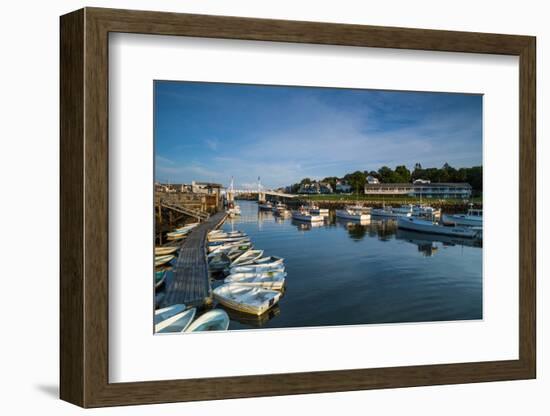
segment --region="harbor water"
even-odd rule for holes
[[[257,202],[249,201],[238,201],[242,215],[227,219],[222,230],[241,230],[248,234],[255,248],[264,250],[265,255],[276,255],[284,258],[287,274],[285,292],[278,305],[263,316],[257,317],[226,309],[231,318],[230,329],[309,327],[314,326],[465,320],[482,319],[482,247],[472,240],[460,240],[396,229],[396,222],[372,218],[369,224],[361,224],[334,218],[333,214],[323,223],[314,225],[276,216],[271,211],[259,211]],[[212,288],[224,282],[213,277]]]

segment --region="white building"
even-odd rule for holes
[[[393,195],[391,196],[401,195],[414,197],[448,199],[469,199],[472,194],[472,188],[470,184],[466,183],[433,183],[419,182],[415,181],[415,183],[367,183],[365,186],[365,194],[370,195]]]
[[[343,181],[337,180],[335,186],[335,191],[341,193],[347,193],[351,192],[351,185],[346,182],[347,181]]]

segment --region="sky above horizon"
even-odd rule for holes
[[[189,183],[194,180],[229,184],[232,176],[237,188],[256,188],[258,176],[265,188],[276,188],[298,182],[303,178],[321,179],[330,176],[340,177],[354,171],[376,170],[385,165],[393,168],[403,164],[412,170],[417,161],[424,167],[442,167],[445,162],[456,168],[482,165],[482,95],[325,88],[273,86],[215,83],[156,81],[154,85],[155,105],[155,181],[174,183]]]

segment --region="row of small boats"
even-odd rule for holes
[[[277,304],[282,294],[286,277],[284,259],[276,256],[264,256],[264,250],[254,248],[248,236],[240,231],[232,231],[228,232],[216,230],[209,233],[207,245],[209,269],[214,272],[222,272],[225,276],[223,284],[213,290],[213,296],[216,301],[226,307],[243,312],[256,315],[261,315]]]
[[[176,253],[180,246],[170,245],[166,246],[155,247],[154,251],[155,257],[155,267],[159,267],[164,265],[172,261],[176,257]],[[200,223],[196,222],[178,228],[173,231],[166,234],[168,240],[174,241],[181,242],[181,240],[187,236],[189,232]]]
[[[424,232],[472,238],[481,237],[482,233],[483,214],[481,209],[474,209],[472,205],[466,213],[441,215],[441,210],[422,204],[407,204],[399,206],[384,206],[380,208],[373,208],[355,204],[334,211],[337,218],[362,222],[370,221],[371,216],[397,220],[401,228]],[[329,214],[329,210],[320,208],[314,205],[300,207],[297,211],[291,211],[292,218],[296,220],[314,223],[322,223]],[[282,204],[272,205],[268,202],[260,205],[260,210],[272,206],[275,213],[287,208]]]
[[[221,309],[213,309],[197,317],[197,308],[187,308],[185,304],[176,304],[168,307],[156,310],[154,317],[155,333],[170,333],[197,332],[227,330],[229,326],[229,317],[225,311]]]

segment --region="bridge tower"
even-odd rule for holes
[[[232,176],[230,186],[226,194],[226,202],[229,204],[234,202],[235,193],[234,190],[234,180]]]
[[[266,202],[266,196],[265,192],[262,192],[262,188],[261,184],[260,177],[258,177],[258,202],[262,203]]]

